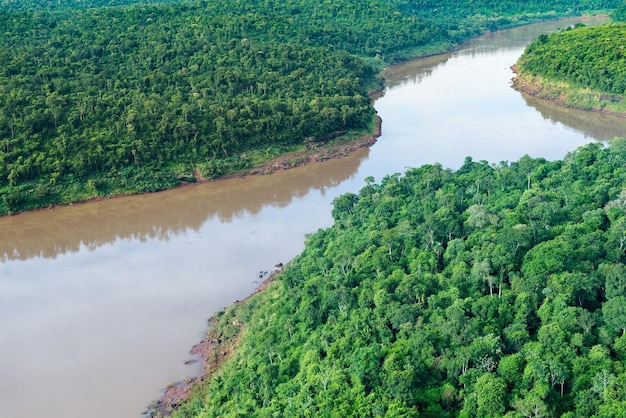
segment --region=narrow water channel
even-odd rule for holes
[[[529,42],[538,36],[581,20],[570,20],[542,24],[493,33],[473,40],[452,54],[412,62],[386,70],[387,88],[374,104],[383,121],[383,135],[370,150],[360,151],[348,157],[268,175],[190,186],[162,193],[114,199],[0,218],[0,416],[7,418],[44,416],[52,418],[99,417],[139,417],[146,405],[157,397],[164,386],[197,373],[197,368],[185,365],[190,347],[201,338],[208,317],[221,308],[250,294],[259,283],[259,273],[273,270],[276,263],[289,261],[302,250],[305,235],[331,225],[331,201],[340,194],[359,191],[368,175],[379,181],[384,175],[403,172],[406,167],[437,163],[455,170],[467,156],[494,163],[516,160],[524,155],[560,160],[566,153],[585,143],[626,135],[626,120],[564,109],[520,94],[510,88],[511,67]]]

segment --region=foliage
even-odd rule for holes
[[[146,173],[161,172],[166,179],[177,177],[176,168],[182,165],[216,174],[237,169],[240,154],[273,147],[282,148],[299,144],[311,137],[323,137],[335,132],[368,130],[374,113],[367,92],[381,85],[375,70],[394,61],[416,55],[443,51],[479,32],[538,19],[617,5],[615,1],[550,2],[542,0],[515,2],[426,2],[407,0],[340,0],[331,2],[255,0],[197,2],[104,0],[34,2],[29,0],[3,0],[0,11],[0,173],[0,214],[37,206],[37,200],[14,198],[19,195],[35,196],[35,188],[51,189],[39,206],[122,192],[137,192],[169,186],[169,180],[148,185],[116,183],[117,172],[130,169]],[[59,200],[58,187],[78,193]],[[108,183],[103,189],[88,187],[89,181]]]
[[[87,9],[91,8],[124,6],[138,4],[155,4],[173,2],[177,0],[86,0],[0,0],[0,10],[27,11],[49,11]]]
[[[623,101],[626,90],[626,56],[624,50],[626,43],[626,24],[613,24],[593,27],[587,27],[580,25],[575,28],[548,35],[543,35],[527,47],[517,66],[520,72],[544,77],[551,80],[563,81],[578,88],[587,88],[605,95],[604,99],[611,101]]]
[[[626,2],[624,2],[620,5],[614,10],[613,11],[610,16],[613,21],[617,22],[621,22],[626,21]]]
[[[192,399],[174,414],[179,417],[248,416],[413,416],[429,417],[622,416],[626,411],[623,399],[625,370],[626,286],[626,140],[616,139],[607,147],[590,143],[555,162],[525,157],[514,163],[490,164],[469,159],[455,172],[434,164],[408,170],[404,175],[388,175],[377,185],[371,178],[359,193],[338,197],[333,212],[334,226],[309,236],[303,253],[284,269],[273,285],[244,304],[230,308],[226,327],[235,321],[245,325],[238,350],[213,379],[196,388]]]
[[[545,99],[553,100],[562,105],[587,110],[600,111],[626,116],[626,58],[623,51],[626,39],[626,25],[622,23],[614,23],[595,27],[586,27],[580,24],[561,32],[548,35],[542,35],[528,47],[516,65],[518,74],[513,83],[513,87],[526,93]],[[625,7],[623,3],[611,15],[614,22],[622,20]]]

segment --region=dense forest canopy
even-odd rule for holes
[[[608,0],[595,0],[587,2],[565,0],[543,1],[545,0],[511,2],[487,0],[456,1],[452,0],[399,0],[398,3],[403,10],[408,10],[414,13],[419,14],[429,13],[444,16],[448,16],[452,14],[458,16],[469,16],[468,12],[479,11],[480,14],[498,13],[503,14],[550,13],[568,13],[579,14],[591,10],[604,10],[616,7],[616,2]]]
[[[288,416],[353,417],[624,417],[626,409],[626,141],[620,138],[607,147],[596,143],[581,148],[554,162],[526,157],[512,163],[491,164],[469,158],[456,172],[431,164],[386,177],[378,184],[370,177],[358,194],[346,194],[334,200],[334,226],[309,236],[305,250],[281,274],[269,288],[248,301],[217,314],[213,324],[224,340],[240,333],[239,348],[215,377],[195,390],[193,398],[174,415],[180,417]]]
[[[610,16],[613,21],[617,22],[621,22],[626,21],[626,1],[625,1],[615,9],[612,11]]]
[[[32,12],[37,11],[47,11],[70,10],[85,9],[102,7],[126,6],[130,5],[145,4],[143,5],[174,2],[179,2],[179,0],[90,0],[0,0],[0,9],[11,10],[16,11],[16,10]]]
[[[582,26],[549,35],[542,36],[527,47],[517,65],[520,71],[566,82],[579,87],[592,89],[601,92],[623,96],[626,92],[626,53],[624,49],[626,42],[626,24],[621,23],[594,27],[586,27]]]
[[[116,193],[158,190],[178,184],[178,179],[198,172],[206,178],[218,177],[228,170],[243,170],[255,164],[259,158],[302,144],[307,139],[323,138],[335,132],[357,132],[371,130],[374,112],[367,92],[381,85],[374,75],[384,65],[412,56],[443,51],[482,31],[540,19],[618,6],[616,1],[428,2],[401,0],[339,0],[330,2],[261,0],[131,3],[113,0],[32,2],[25,0],[3,0],[0,15],[0,214]]]
[[[626,21],[626,0],[615,9],[611,12],[610,16],[613,21],[617,22],[621,22]]]

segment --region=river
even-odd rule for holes
[[[374,104],[383,121],[382,135],[373,147],[336,160],[267,175],[189,186],[170,191],[76,205],[0,218],[0,409],[4,418],[45,416],[51,418],[103,417],[139,417],[147,404],[158,397],[164,386],[196,374],[198,366],[185,366],[190,347],[201,339],[207,318],[221,308],[250,294],[259,283],[259,272],[272,271],[275,264],[287,262],[303,250],[304,235],[331,225],[331,201],[340,194],[359,191],[368,175],[380,181],[383,176],[428,163],[440,163],[445,167],[458,168],[467,156],[491,162],[514,161],[526,154],[553,160],[588,142],[626,135],[626,120],[560,108],[525,96],[510,88],[511,68],[527,44],[536,37],[580,20],[544,23],[488,34],[466,43],[454,53],[415,61],[384,71],[388,86]]]

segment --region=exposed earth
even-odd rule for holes
[[[213,318],[208,321],[209,326],[204,339],[189,350],[193,358],[185,363],[192,364],[198,361],[202,361],[202,375],[172,384],[165,388],[161,397],[149,405],[144,413],[144,417],[159,418],[170,416],[190,394],[194,384],[208,379],[219,369],[220,365],[234,353],[238,340],[245,328],[245,324],[235,320],[232,325],[238,328],[236,335],[229,338],[225,337],[219,330],[212,326]],[[276,270],[269,275],[254,292],[242,301],[236,301],[235,304],[240,304],[270,286],[276,276],[282,269],[282,263],[278,263]]]
[[[201,375],[184,381],[172,384],[165,388],[161,397],[146,408],[145,416],[155,418],[169,416],[189,395],[194,384],[209,378],[216,372],[221,364],[231,356],[235,349],[238,338],[245,325],[238,322],[232,324],[240,328],[240,332],[234,337],[225,338],[215,329],[210,326],[213,319],[209,319],[209,326],[204,339],[193,347],[189,353],[195,358],[186,363],[190,364],[201,360],[203,365]],[[362,136],[346,142],[338,142],[330,144],[319,144],[315,143],[308,145],[306,150],[300,153],[283,155],[272,160],[260,167],[255,168],[247,172],[221,178],[243,177],[249,175],[266,175],[280,170],[284,170],[308,164],[346,156],[359,149],[368,148],[374,144],[381,133],[381,119],[377,118],[376,130],[371,134]],[[248,298],[265,289],[272,281],[282,268],[282,264],[278,264],[277,269]],[[198,183],[210,181],[201,177],[198,172],[193,172]],[[242,303],[237,300],[236,304]]]
[[[595,92],[590,90],[576,90],[571,88],[567,83],[555,81],[548,82],[540,77],[527,75],[521,76],[515,65],[511,67],[515,75],[512,80],[512,87],[516,90],[521,92],[527,95],[550,101],[560,106],[613,115],[621,117],[626,117],[626,113],[621,111],[615,111],[611,109],[611,104],[624,101],[623,97],[606,93]],[[585,107],[577,106],[577,102],[569,97],[572,93],[572,91],[581,97],[586,95]]]
[[[279,156],[269,161],[261,167],[257,167],[245,172],[219,178],[218,181],[222,179],[236,177],[244,177],[248,175],[266,175],[274,172],[332,159],[344,157],[357,150],[371,147],[377,140],[381,133],[382,122],[380,118],[376,116],[376,126],[374,132],[345,142],[340,140],[332,143],[314,142],[309,143],[304,151],[297,153],[291,153]],[[202,178],[197,172],[193,172],[198,182],[203,182],[208,180]]]

